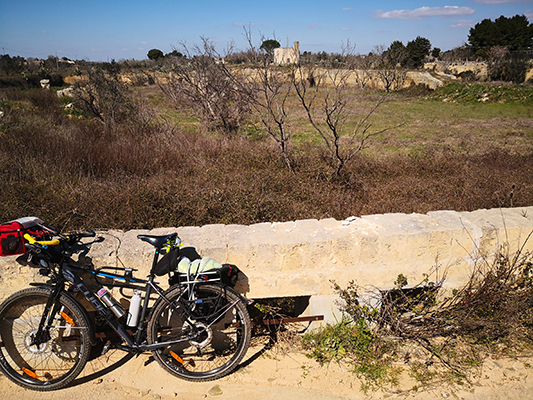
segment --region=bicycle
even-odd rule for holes
[[[247,301],[233,289],[227,280],[236,276],[230,266],[210,270],[190,267],[195,263],[190,263],[188,269],[180,272],[177,267],[181,243],[177,233],[162,236],[138,235],[139,239],[153,246],[155,250],[151,270],[146,280],[133,277],[134,269],[116,267],[90,268],[71,264],[72,247],[83,238],[95,237],[95,233],[90,231],[79,234],[53,236],[48,240],[39,240],[25,233],[28,264],[39,268],[40,274],[51,278],[47,283],[33,283],[27,288],[13,294],[0,305],[0,370],[11,380],[24,388],[41,391],[57,390],[70,384],[81,372],[89,359],[92,346],[96,346],[95,324],[97,319],[102,320],[118,338],[118,343],[106,342],[102,354],[111,346],[132,353],[151,352],[161,367],[179,378],[196,382],[214,380],[231,373],[244,357],[250,344],[251,323],[247,308]],[[127,311],[106,291],[105,286],[133,289],[134,293]],[[155,282],[155,278],[168,273],[170,287],[164,290]],[[99,289],[90,290],[84,274],[93,278]],[[97,317],[91,318],[89,308],[82,305],[79,297],[87,300]]]

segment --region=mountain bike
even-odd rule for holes
[[[217,379],[232,372],[244,357],[250,344],[251,326],[246,300],[232,288],[228,281],[235,279],[235,271],[228,265],[212,269],[200,268],[198,262],[185,263],[187,269],[183,270],[184,258],[179,255],[181,241],[176,233],[165,235],[138,235],[139,239],[153,246],[155,250],[152,267],[146,280],[133,277],[134,269],[115,267],[95,268],[75,265],[72,260],[73,247],[82,243],[81,238],[95,237],[95,233],[91,231],[76,234],[53,236],[48,240],[38,240],[29,234],[25,235],[28,265],[39,268],[39,274],[50,277],[47,283],[32,283],[30,287],[13,294],[0,305],[0,370],[11,380],[24,388],[41,391],[50,391],[65,387],[79,375],[90,357],[91,349],[100,339],[96,333],[97,321],[102,322],[116,339],[105,343],[102,354],[111,346],[131,353],[152,352],[154,358],[165,370],[180,378],[191,381],[207,381]],[[134,292],[127,310],[111,296],[106,288],[118,287]],[[169,274],[169,289],[163,290],[154,279]]]

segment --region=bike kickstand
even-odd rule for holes
[[[106,354],[110,348],[111,344],[111,342],[109,339],[104,346],[101,353],[102,356]]]

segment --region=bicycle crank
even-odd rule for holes
[[[204,323],[198,322],[194,325],[198,330],[199,331],[197,336],[194,340],[190,340],[189,343],[194,346],[200,348],[207,347],[205,346],[209,345],[212,339],[212,330],[205,325]]]

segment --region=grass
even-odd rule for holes
[[[382,146],[393,146],[392,153],[402,152],[407,154],[412,146],[462,152],[466,151],[470,154],[483,153],[495,148],[522,153],[527,152],[531,149],[526,141],[533,133],[533,108],[528,104],[517,103],[493,104],[484,104],[448,103],[432,99],[407,99],[396,96],[383,104],[376,114],[376,130],[388,124],[394,126],[403,125],[391,131],[374,141],[368,153],[374,156],[388,150]]]
[[[335,177],[321,140],[292,100],[290,112],[291,142],[288,149],[296,171],[292,174],[286,169],[276,146],[259,125],[250,120],[240,132],[230,137],[207,131],[191,110],[174,108],[157,86],[127,89],[135,111],[112,124],[105,125],[89,118],[82,112],[64,112],[64,101],[47,91],[4,89],[0,90],[0,107],[5,114],[0,125],[0,174],[4,183],[0,196],[3,206],[0,212],[1,221],[32,214],[60,227],[69,220],[68,229],[87,227],[125,229],[214,224],[251,224],[259,222],[331,217],[341,219],[354,215],[394,212],[423,212],[442,209],[468,210],[533,204],[533,188],[530,183],[533,161],[529,139],[533,135],[532,110],[520,102],[493,103],[445,103],[430,95],[393,94],[373,115],[371,129],[394,128],[373,138],[369,147],[351,162],[340,177]],[[381,94],[355,92],[349,106],[354,118],[374,104]],[[355,126],[353,117],[347,126]]]
[[[486,103],[462,101],[454,102],[443,102],[441,98],[446,98],[446,94],[457,89],[458,84],[451,84],[440,91],[413,97],[402,94],[389,95],[384,103],[378,109],[371,120],[373,132],[388,128],[392,129],[371,139],[370,147],[365,151],[365,155],[375,158],[401,153],[412,154],[411,147],[417,147],[417,153],[426,149],[465,152],[472,154],[484,153],[496,148],[505,151],[525,153],[529,151],[528,140],[533,134],[533,109],[529,102],[521,102],[514,96],[506,97],[503,103]],[[306,149],[309,145],[320,146],[323,142],[303,114],[297,110],[297,102],[293,99],[289,102],[290,127],[294,149]],[[352,132],[356,124],[374,105],[381,94],[371,93],[367,95],[356,94],[354,98],[350,99],[352,118],[348,119],[343,131],[347,133]],[[191,115],[185,115],[183,111],[178,114],[162,101],[161,93],[157,94],[157,87],[136,89],[143,93],[149,92],[151,97],[158,99],[158,109],[166,115],[172,115],[172,121],[190,131],[198,130],[198,124]],[[246,130],[254,132],[253,138],[261,137],[268,139],[268,135],[258,135],[260,124],[256,123]],[[467,93],[469,87],[476,92],[486,85],[462,85]],[[531,88],[527,93],[533,92]],[[515,93],[509,89],[509,93]]]

